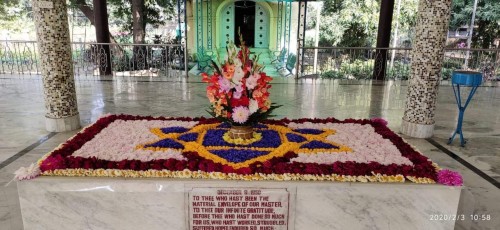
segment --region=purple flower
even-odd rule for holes
[[[330,144],[331,143],[327,143],[320,141],[314,140],[302,145],[301,144],[301,148],[314,149],[337,149],[340,147]]]
[[[233,97],[237,99],[240,99],[242,95],[243,91],[243,87],[240,85],[236,85],[235,88],[235,92],[233,93]]]
[[[384,120],[386,119],[380,118],[373,118],[369,119],[374,123],[377,123],[381,125],[386,126],[388,125],[388,121]]]
[[[188,129],[184,127],[176,126],[172,127],[163,128],[161,129],[163,133],[167,134],[172,133],[182,133],[188,131]]]
[[[242,95],[242,92],[235,91],[233,94],[233,98],[238,99],[240,99]]]
[[[287,139],[291,142],[295,142],[298,143],[306,141],[307,139],[304,137],[303,136],[292,133],[287,133],[286,135]]]
[[[316,135],[320,134],[324,132],[323,130],[315,129],[311,129],[305,128],[303,129],[294,129],[293,131],[303,134],[312,134]]]
[[[231,162],[237,163],[244,162],[251,159],[264,155],[269,154],[269,151],[260,151],[248,149],[231,149],[227,150],[213,150],[210,152]]]
[[[220,92],[228,93],[231,88],[231,83],[228,79],[220,77],[218,82],[220,87]]]
[[[184,147],[182,144],[174,140],[169,138],[166,138],[151,144],[144,145],[144,147],[155,147],[166,148],[183,149]]]
[[[457,172],[456,172],[446,169],[439,171],[437,177],[438,175],[438,182],[445,185],[452,186],[462,186],[463,184],[463,180],[461,175]]]
[[[196,141],[198,137],[198,133],[185,133],[187,134],[183,134],[177,139],[188,142],[192,142]]]

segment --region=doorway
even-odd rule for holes
[[[255,10],[256,3],[253,1],[236,1],[235,4],[235,16],[234,20],[235,25],[234,36],[235,41],[234,41],[237,46],[240,46],[240,42],[238,32],[239,30],[242,33],[246,46],[250,47],[254,47],[255,43],[255,16],[256,8]]]

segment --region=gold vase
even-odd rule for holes
[[[253,128],[250,126],[231,126],[230,130],[229,131],[229,137],[232,139],[236,139],[240,138],[244,140],[252,139],[253,137]]]

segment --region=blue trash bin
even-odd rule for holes
[[[459,111],[459,115],[457,124],[456,129],[452,135],[449,139],[448,144],[452,143],[457,133],[460,135],[460,142],[462,147],[464,147],[466,142],[463,136],[462,126],[465,109],[466,109],[477,89],[482,83],[482,73],[478,72],[470,71],[463,71],[454,71],[452,75],[452,85],[457,104]],[[460,86],[465,87],[472,87],[471,91],[464,105],[462,107],[462,103],[460,91]]]

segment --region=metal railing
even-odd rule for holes
[[[181,76],[185,70],[184,53],[181,45],[177,44],[115,44],[95,43],[71,42],[72,50],[72,56],[74,71],[75,75],[99,75],[107,70],[111,70],[112,75],[121,76]],[[7,74],[36,75],[41,74],[40,58],[36,41],[0,41],[0,74]],[[109,54],[104,48],[107,44],[109,47]]]
[[[184,52],[180,44],[111,44],[72,42],[72,56],[75,75],[83,75],[87,76],[98,75],[105,70],[110,68],[112,74],[116,76],[180,76],[185,74],[185,67]],[[302,68],[304,75],[315,75],[323,78],[344,79],[372,79],[375,64],[386,66],[385,79],[408,79],[410,75],[411,59],[411,48],[387,48],[383,49],[359,47],[305,47]],[[449,79],[453,70],[460,69],[467,69],[482,72],[485,80],[500,80],[500,49],[472,49],[446,48],[445,52],[441,74],[443,80]],[[40,59],[36,41],[0,41],[0,74],[37,75],[41,73]],[[377,57],[381,50],[387,50],[387,63],[376,63]],[[109,45],[111,51],[107,54],[102,45]]]
[[[303,75],[315,75],[323,78],[342,79],[372,79],[373,74],[376,65],[386,65],[385,79],[398,79],[405,80],[409,78],[411,66],[411,48],[393,48],[335,47],[306,47],[304,50],[304,58],[302,63]],[[482,72],[484,79],[488,81],[495,80],[500,80],[500,49],[452,49],[446,48],[441,71],[441,76],[443,80],[449,79],[453,70],[460,69],[465,69]],[[381,60],[377,57],[382,49],[387,51],[387,63],[376,63],[376,60]]]

